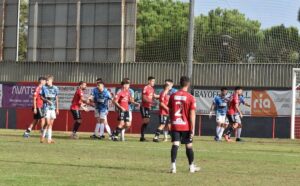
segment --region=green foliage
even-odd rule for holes
[[[20,3],[20,12],[19,29],[19,61],[26,60],[27,50],[27,43],[28,25],[28,0],[21,0]]]

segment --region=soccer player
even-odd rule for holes
[[[195,127],[196,111],[196,103],[195,99],[188,91],[190,84],[190,79],[183,75],[180,79],[180,83],[181,89],[175,93],[171,95],[169,102],[169,108],[171,124],[172,147],[171,150],[171,173],[176,173],[176,163],[177,153],[180,143],[185,144],[186,148],[186,154],[188,159],[189,165],[189,170],[191,174],[200,170],[201,169],[194,164],[194,154],[192,145]]]
[[[118,91],[113,101],[117,108],[119,112],[119,123],[115,131],[114,130],[113,139],[114,141],[118,141],[118,135],[123,132],[122,131],[123,129],[127,129],[130,127],[131,123],[130,108],[130,104],[128,103],[136,104],[134,101],[134,99],[130,90],[129,91],[130,84],[130,80],[127,78],[126,78],[120,83],[122,84],[122,88]]]
[[[159,142],[159,136],[162,132],[165,127],[169,128],[168,127],[169,121],[169,110],[168,106],[169,100],[170,97],[169,92],[171,88],[171,86],[167,84],[165,84],[163,88],[165,89],[161,92],[159,100],[160,101],[159,110],[159,118],[160,124],[155,133],[155,135],[153,139],[153,142]]]
[[[86,107],[86,105],[87,101],[84,98],[84,89],[85,91],[87,86],[86,82],[80,81],[79,84],[79,86],[76,91],[72,100],[72,103],[70,109],[71,112],[74,120],[73,130],[72,131],[71,138],[74,139],[78,139],[78,137],[77,132],[82,122],[81,114],[80,110],[81,108],[86,111],[88,111]]]
[[[227,117],[229,121],[229,125],[228,128],[227,128],[224,136],[226,141],[228,142],[232,142],[230,138],[231,133],[235,130],[240,122],[241,124],[241,119],[243,116],[243,115],[239,107],[240,103],[239,98],[240,95],[242,95],[242,91],[243,91],[241,87],[236,87],[234,92],[230,99],[229,104],[228,112],[227,113]]]
[[[217,127],[216,125],[216,132],[215,141],[220,141],[222,138],[223,133],[226,128],[227,128],[228,124],[227,118],[226,117],[228,106],[228,99],[226,96],[228,92],[227,88],[221,88],[221,94],[214,97],[214,99],[212,104],[210,110],[209,118],[211,118],[213,113],[213,111],[215,111]]]
[[[57,115],[59,114],[59,100],[58,95],[59,91],[58,87],[53,85],[54,77],[51,75],[50,74],[47,78],[47,82],[45,86],[42,87],[41,96],[44,102],[44,104],[45,116],[47,125],[41,136],[41,143],[43,143],[47,132],[48,136],[47,142],[48,144],[55,143],[53,139],[52,141],[52,128]]]
[[[238,123],[238,126],[236,130],[237,130],[237,134],[236,139],[237,142],[242,142],[243,140],[241,138],[242,127],[242,123]],[[240,95],[239,98],[240,104],[247,106],[245,107],[250,107],[250,104],[246,103],[245,101],[245,97],[242,95]]]
[[[104,83],[103,81],[99,81],[98,83],[97,81],[97,89],[93,89],[91,96],[89,98],[90,101],[94,104],[95,108],[95,117],[97,120],[97,122],[94,133],[91,137],[91,138],[96,139],[100,139],[104,138],[101,136],[104,135],[104,131],[99,133],[99,130],[102,124],[106,129],[109,136],[110,138],[111,136],[111,130],[108,124],[107,117],[109,110],[108,111],[109,108],[108,101],[112,99],[111,93],[104,87]]]
[[[23,135],[23,137],[27,138],[30,137],[30,133],[33,128],[38,124],[40,123],[41,127],[41,133],[43,132],[43,128],[45,123],[43,105],[43,101],[41,98],[40,93],[42,88],[46,83],[46,78],[44,77],[39,77],[38,81],[39,83],[39,84],[36,88],[33,97],[33,116],[34,120],[32,122],[26,130]]]
[[[154,99],[158,99],[160,95],[156,95],[155,92],[154,88],[153,88],[155,84],[155,78],[151,76],[149,77],[148,78],[148,85],[145,86],[142,93],[142,104],[140,108],[141,114],[143,119],[143,123],[141,127],[141,134],[140,141],[142,142],[146,141],[144,134],[148,124],[150,123],[150,112],[152,104]]]

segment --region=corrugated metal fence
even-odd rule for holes
[[[126,63],[122,64],[118,63],[84,63],[78,62],[74,63],[64,62],[0,62],[0,81],[5,82],[35,81],[40,75],[51,74],[55,76],[57,82],[77,82],[81,80],[89,82],[94,82],[97,77],[101,77],[108,83],[119,83],[122,77],[128,77],[136,84],[143,84],[147,82],[147,77],[151,75],[156,77],[158,83],[163,84],[164,79],[171,78],[177,83],[178,83],[180,76],[185,74],[186,70],[186,65],[182,63]],[[246,87],[263,87],[286,88],[291,87],[292,68],[300,67],[300,64],[195,64],[194,67],[193,84],[196,86],[234,86],[238,85]]]

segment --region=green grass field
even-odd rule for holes
[[[201,172],[193,174],[188,173],[187,161],[184,147],[180,148],[177,161],[177,174],[172,175],[168,173],[170,165],[170,143],[163,142],[156,144],[152,142],[139,143],[136,136],[127,137],[127,142],[114,142],[106,140],[90,140],[87,134],[81,134],[80,140],[70,140],[66,133],[54,133],[55,144],[40,144],[37,131],[29,140],[21,137],[23,131],[7,130],[0,130],[0,185],[18,185],[22,186],[31,185],[137,185],[169,185],[173,186],[182,185],[293,185],[300,185],[300,141],[263,139],[245,139],[246,143],[236,143],[214,142],[211,137],[195,138],[194,147],[196,164],[202,168]]]

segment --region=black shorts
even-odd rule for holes
[[[182,143],[180,144],[189,144],[193,142],[192,137],[191,139],[190,131],[171,131],[172,142],[179,141]]]
[[[145,107],[140,107],[140,111],[142,116],[142,118],[150,118],[150,109]]]
[[[37,113],[33,115],[33,117],[36,121],[37,120],[44,118],[45,116],[44,110],[41,108],[37,108]]]
[[[122,112],[124,111],[119,111],[119,116],[118,120],[120,121],[129,122],[131,121],[131,117],[129,111],[126,111]]]
[[[168,125],[169,123],[169,116],[165,115],[159,115],[160,126],[161,125]]]
[[[81,114],[80,110],[71,110],[72,115],[74,120],[79,120],[83,118],[81,118]]]
[[[227,117],[230,125],[231,124],[237,123],[241,124],[241,119],[239,115],[227,115]]]

